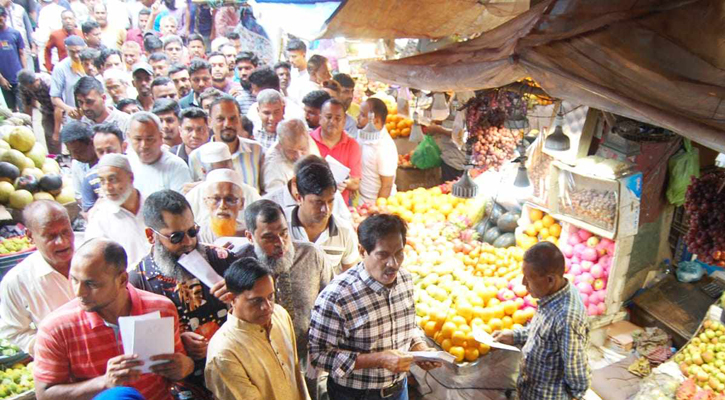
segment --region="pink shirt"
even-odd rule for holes
[[[329,155],[350,169],[350,176],[353,178],[360,178],[362,169],[361,160],[361,149],[357,141],[351,138],[343,131],[341,138],[337,144],[331,149],[322,141],[321,134],[321,127],[319,127],[309,134],[317,145],[322,159]],[[345,190],[342,194],[346,204],[349,205],[350,190]]]

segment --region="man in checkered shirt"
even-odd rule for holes
[[[577,289],[563,277],[565,266],[563,254],[555,245],[549,242],[539,242],[525,253],[523,266],[524,284],[531,295],[539,300],[537,312],[529,325],[512,331],[508,330],[494,333],[494,338],[502,343],[513,345],[523,345],[522,351],[523,357],[520,367],[520,373],[517,385],[520,400],[560,400],[583,399],[590,384],[591,376],[586,352],[588,345],[588,331],[587,314]]]
[[[329,373],[327,384],[329,398],[337,400],[358,399],[377,399],[408,400],[406,374],[414,359],[408,352],[429,350],[420,331],[416,328],[412,278],[409,272],[400,268],[404,258],[404,248],[406,236],[406,225],[398,216],[379,214],[367,218],[358,228],[359,241],[363,249],[363,261],[335,278],[320,294],[313,308],[309,334],[309,355],[312,366]],[[419,367],[426,369],[436,368],[439,364],[420,362]]]

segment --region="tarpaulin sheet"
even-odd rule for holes
[[[454,44],[435,52],[397,60],[375,62],[368,65],[368,78],[420,89],[460,91],[499,87],[531,76],[546,92],[555,97],[622,115],[669,129],[718,151],[725,152],[725,31],[722,27],[725,19],[725,2],[716,0],[546,0],[506,23],[469,41]]]
[[[322,38],[342,37],[356,39],[430,38],[435,39],[455,35],[469,36],[492,29],[511,19],[529,9],[529,0],[394,0],[346,0],[327,22]]]

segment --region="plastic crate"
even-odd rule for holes
[[[19,252],[0,256],[0,282],[6,273],[11,269],[21,262],[31,254],[36,251],[36,248],[31,248]]]

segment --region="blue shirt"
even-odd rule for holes
[[[100,181],[97,172],[96,166],[94,166],[86,175],[81,184],[80,192],[81,196],[81,203],[82,209],[85,213],[92,208],[99,197],[100,189]]]
[[[577,289],[569,282],[565,287],[553,294],[540,299],[536,313],[528,326],[514,330],[514,344],[523,346],[522,351],[523,359],[520,365],[520,373],[517,385],[520,400],[558,400],[583,399],[592,379],[586,353],[589,335],[587,313]]]
[[[21,33],[17,30],[7,26],[4,30],[0,31],[0,59],[3,59],[0,63],[0,73],[9,83],[13,85],[17,84],[17,74],[22,68],[22,66],[19,55],[19,50],[24,49],[24,42]]]
[[[51,77],[51,81],[50,96],[60,98],[66,104],[71,107],[75,107],[75,100],[73,92],[73,88],[77,82],[83,76],[71,70],[71,63],[72,61],[70,57],[67,57],[59,62],[53,69]]]

